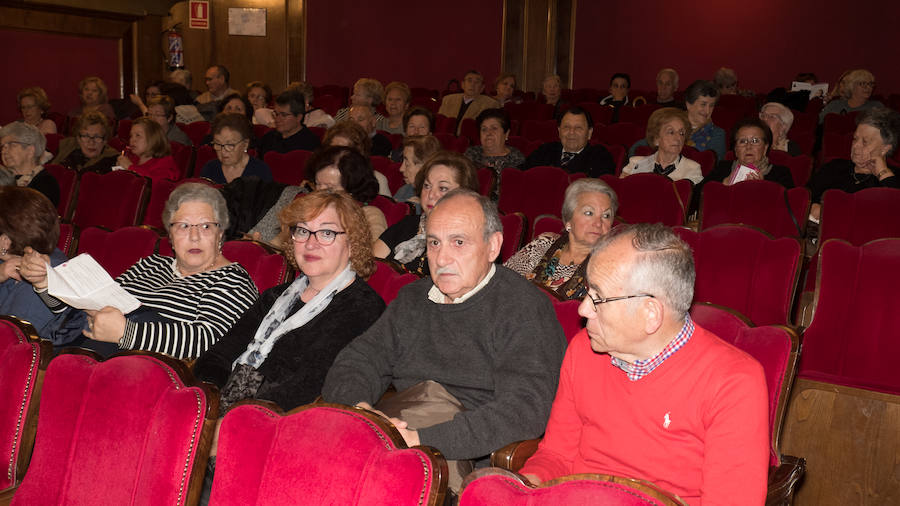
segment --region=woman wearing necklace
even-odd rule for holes
[[[21,122],[13,122],[0,130],[0,152],[3,164],[14,175],[17,186],[32,188],[44,194],[55,206],[59,204],[60,196],[59,184],[53,176],[44,170],[39,161],[46,147],[46,139],[37,127]]]
[[[586,292],[586,269],[591,250],[611,228],[618,208],[618,197],[608,184],[599,179],[583,178],[572,182],[566,190],[562,211],[565,229],[563,234],[544,233],[539,236],[507,260],[504,265],[544,288],[554,292],[564,299],[582,299]]]
[[[900,188],[900,178],[896,177],[894,170],[887,163],[887,159],[896,150],[900,136],[900,113],[886,108],[876,108],[861,112],[857,119],[857,127],[853,137],[850,160],[840,159],[833,160],[825,164],[813,175],[808,184],[811,194],[810,218],[817,222],[820,218],[823,193],[830,189],[835,189],[850,193],[873,187]]]
[[[66,324],[83,328],[84,338],[70,343],[55,343],[92,348],[103,354],[111,354],[121,349],[145,350],[164,353],[180,359],[193,359],[212,346],[257,299],[258,291],[246,270],[223,256],[221,250],[229,219],[227,206],[219,191],[205,184],[185,183],[174,190],[165,205],[162,220],[168,232],[175,258],[156,254],[143,258],[116,279],[119,285],[141,302],[141,306],[126,315],[116,308],[106,307],[98,311],[76,310],[47,293],[46,255],[26,250],[21,265],[21,276],[32,284],[44,303],[55,314],[69,312]]]
[[[649,146],[657,147],[657,152],[649,156],[634,156],[630,158],[629,162],[623,169],[620,177],[624,178],[634,173],[656,173],[668,177],[673,180],[688,179],[695,184],[699,183],[703,178],[701,169],[698,163],[682,155],[681,152],[686,140],[690,138],[692,129],[687,113],[679,109],[673,108],[662,108],[653,112],[648,120],[646,132],[646,140]]]
[[[34,126],[44,135],[57,133],[57,127],[55,122],[50,119],[44,117],[51,105],[44,89],[39,87],[30,87],[22,90],[17,94],[18,107],[23,117],[22,121],[27,124]]]

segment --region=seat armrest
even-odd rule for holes
[[[13,498],[18,487],[18,484],[8,488],[0,491],[0,506],[8,506],[11,502]]]
[[[514,442],[491,453],[491,466],[506,469],[517,473],[524,465],[527,459],[537,451],[541,438]]]
[[[793,498],[797,485],[804,475],[806,471],[806,463],[805,459],[786,455],[782,455],[782,465],[775,467],[771,467],[769,471],[768,482],[768,487],[766,501],[766,506],[790,506],[793,502]]]

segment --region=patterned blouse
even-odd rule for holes
[[[507,260],[504,265],[527,279],[556,293],[565,299],[580,299],[586,295],[585,278],[587,259],[580,264],[560,264],[562,251],[568,242],[568,235],[561,236],[553,233],[545,233],[540,235]]]

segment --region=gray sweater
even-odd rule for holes
[[[326,378],[323,389],[324,401],[352,405],[364,401],[374,405],[392,382],[399,392],[428,379],[441,384],[467,408],[447,422],[418,430],[421,444],[435,447],[449,459],[478,459],[511,442],[538,437],[544,432],[557,386],[559,371],[567,342],[549,299],[536,287],[509,269],[498,266],[494,277],[479,292],[460,304],[435,304],[426,295],[433,284],[430,278],[422,279],[404,287],[379,320],[366,332],[350,343],[337,357]]]

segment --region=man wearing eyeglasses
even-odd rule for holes
[[[688,313],[693,296],[695,273],[691,249],[669,229],[659,224],[638,224],[612,230],[595,248],[587,268],[588,292],[578,311],[587,320],[586,329],[575,336],[568,347],[560,375],[560,383],[545,435],[537,451],[519,471],[534,483],[576,473],[602,473],[647,480],[693,504],[763,504],[766,495],[768,462],[768,396],[762,368],[754,359],[692,322]]]
[[[258,151],[259,158],[263,158],[266,152],[272,151],[280,153],[284,153],[295,150],[304,150],[313,151],[319,148],[320,144],[319,138],[303,125],[303,118],[305,114],[305,97],[299,92],[291,88],[279,94],[276,99],[274,107],[275,129],[268,132],[261,139]],[[298,171],[303,168],[298,167]]]
[[[391,419],[409,446],[421,444],[436,447],[450,462],[450,488],[457,491],[473,460],[486,465],[489,453],[511,442],[540,435],[545,427],[565,345],[564,336],[548,297],[518,274],[494,263],[502,242],[502,228],[494,203],[470,190],[456,189],[446,194],[431,211],[425,225],[426,250],[431,276],[404,287],[379,320],[365,333],[353,341],[337,356],[322,388],[325,401],[378,409]],[[391,383],[399,393],[388,399],[377,402]]]

